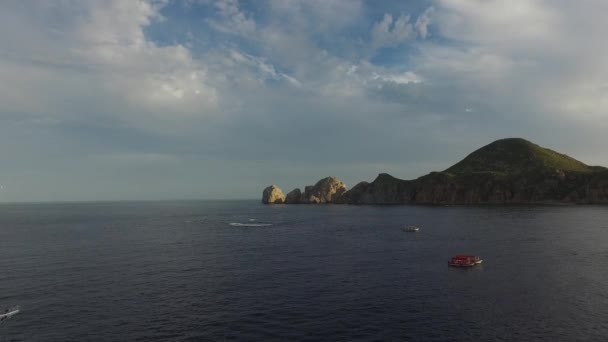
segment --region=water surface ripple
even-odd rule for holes
[[[0,204],[0,307],[21,306],[22,313],[0,324],[0,341],[223,341],[227,340],[294,341],[340,340],[345,341],[394,340],[431,341],[604,341],[608,333],[608,209],[604,207],[587,206],[557,207],[533,206],[484,207],[360,206],[264,206],[255,201],[179,201],[64,204]],[[449,256],[460,253],[480,254],[485,260],[483,266],[465,270],[446,267]],[[422,227],[419,233],[404,233],[399,228],[413,224]],[[251,226],[252,222],[271,225]]]

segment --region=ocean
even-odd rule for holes
[[[608,206],[483,206],[469,207],[309,205],[266,206],[256,201],[163,201],[155,202],[0,204],[0,309],[19,305],[22,312],[0,324],[0,341],[386,341],[606,341],[608,330]],[[482,265],[469,269],[449,268],[446,261],[454,254],[475,254],[485,259]],[[400,230],[407,225],[419,225],[419,233],[406,233]]]

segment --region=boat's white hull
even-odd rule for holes
[[[476,265],[475,263],[454,263],[448,262],[448,265],[452,267],[472,267]]]
[[[448,265],[454,267],[473,267],[482,263],[484,261],[482,260],[476,260],[475,262],[469,263],[462,263],[448,262]]]

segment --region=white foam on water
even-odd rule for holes
[[[230,226],[248,227],[259,227],[272,226],[272,224],[266,223],[243,223],[233,222],[228,224],[232,225]]]

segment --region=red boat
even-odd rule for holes
[[[481,264],[483,260],[478,256],[472,255],[457,255],[453,257],[452,258],[448,263],[449,266],[460,267],[472,267],[476,265]]]

